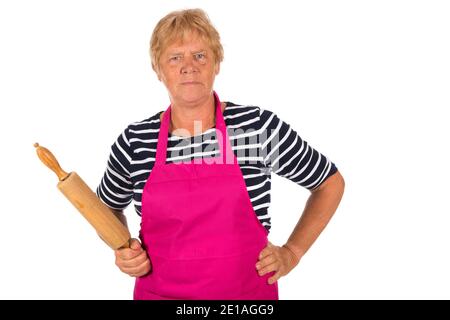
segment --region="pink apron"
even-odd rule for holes
[[[260,252],[268,243],[268,232],[259,221],[253,209],[241,170],[231,147],[218,96],[214,91],[216,103],[216,132],[221,154],[213,158],[198,158],[188,162],[166,164],[168,133],[171,105],[164,114],[159,132],[155,164],[143,190],[142,201],[142,216],[140,237],[152,263],[152,272],[135,280],[134,299],[182,299],[205,300],[278,300],[278,283],[270,285],[266,282],[273,272],[259,277],[255,266]]]

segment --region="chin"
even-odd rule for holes
[[[191,102],[195,102],[201,99],[207,95],[209,94],[203,90],[200,90],[190,89],[188,90],[182,90],[185,92],[182,92],[179,96],[180,100],[190,103]]]

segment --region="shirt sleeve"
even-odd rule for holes
[[[268,110],[260,109],[260,119],[261,123],[260,140],[264,165],[279,176],[286,178],[305,188],[312,191],[318,187],[329,177],[337,171],[337,167],[327,157],[316,150],[300,137],[296,131],[274,113]]]
[[[127,127],[119,136],[112,146],[104,175],[96,191],[98,197],[110,208],[118,210],[123,210],[130,204],[133,194],[133,187],[130,174],[130,165],[132,157],[132,152],[129,141],[129,130]]]

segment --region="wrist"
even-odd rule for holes
[[[292,244],[288,243],[286,243],[281,246],[287,249],[287,250],[291,252],[292,255],[296,258],[297,262],[300,261],[300,260],[303,255],[304,254],[301,254],[300,250],[296,249],[294,245],[293,247]]]

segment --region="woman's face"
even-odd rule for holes
[[[215,64],[215,59],[212,51],[206,42],[200,37],[194,33],[190,32],[185,36],[184,41],[178,41],[171,44],[162,52],[159,63],[159,68],[157,71],[158,79],[163,82],[167,89],[172,103],[179,104],[191,104],[201,103],[207,100],[211,95],[215,76],[219,73],[220,67],[219,63]]]

